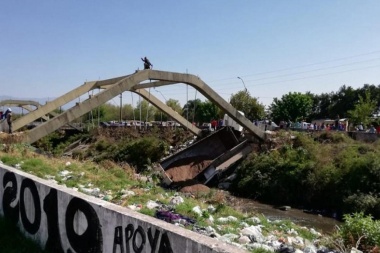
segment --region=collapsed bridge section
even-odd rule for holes
[[[240,132],[235,130],[231,127],[224,127],[219,130],[195,143],[187,148],[171,156],[160,162],[156,168],[160,171],[163,176],[163,182],[168,186],[181,189],[184,187],[199,184],[208,184],[216,177],[220,175],[248,154],[252,152],[253,148],[246,138],[241,136]]]

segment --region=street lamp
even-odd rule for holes
[[[163,98],[164,98],[166,104],[167,100],[166,97],[163,95],[161,91],[155,89],[156,92],[160,93]]]
[[[246,92],[247,92],[247,88],[246,88],[244,80],[240,77],[236,77],[241,80],[244,86]]]

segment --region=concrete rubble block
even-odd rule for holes
[[[238,240],[240,244],[246,244],[251,242],[251,241],[248,236],[242,235],[244,236],[241,236]]]
[[[250,237],[252,241],[262,243],[264,240],[264,236],[262,235],[262,231],[260,226],[252,226],[245,228],[240,231],[240,232],[242,235],[246,235]]]

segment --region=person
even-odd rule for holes
[[[211,128],[214,132],[216,129],[217,125],[217,121],[214,119],[212,119],[211,122]]]
[[[337,132],[339,129],[339,124],[340,118],[338,114],[335,120],[335,124],[334,127]]]
[[[153,68],[153,66],[150,61],[149,61],[147,57],[142,58],[141,59],[144,63],[144,69],[150,69],[152,66]]]
[[[369,131],[369,133],[376,133],[376,130],[373,125],[371,125]]]
[[[8,107],[6,114],[6,118],[8,125],[9,134],[12,134],[12,110],[9,108]]]

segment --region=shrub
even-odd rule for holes
[[[358,243],[359,247],[358,248],[367,252],[376,246],[380,246],[380,221],[374,221],[371,216],[365,216],[363,212],[355,213],[351,215],[344,215],[344,219],[345,223],[341,226],[339,228],[337,232],[338,237],[342,238],[346,248],[356,247]]]
[[[131,164],[136,166],[140,172],[145,170],[149,164],[156,162],[162,158],[165,154],[166,150],[168,149],[168,145],[163,141],[157,138],[153,137],[144,137],[129,144],[127,144],[123,147],[116,151],[114,158],[117,161],[125,161]]]

